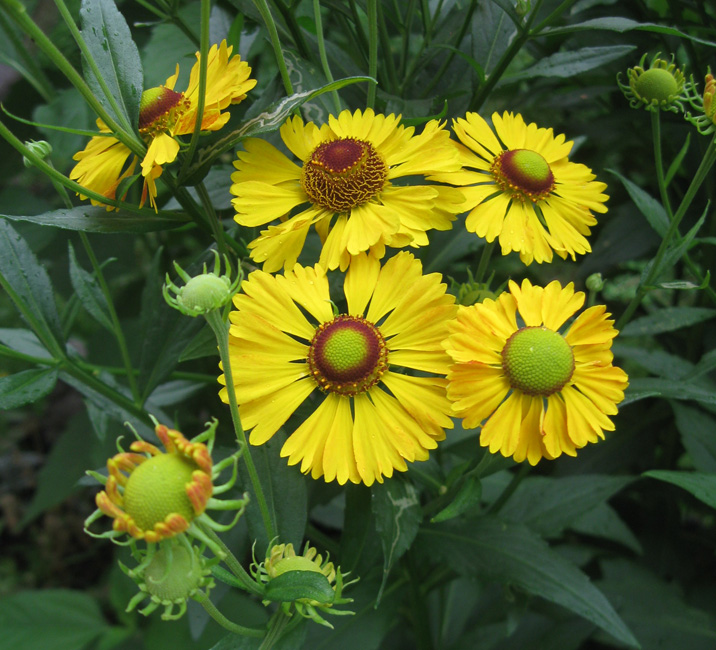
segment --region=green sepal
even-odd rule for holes
[[[316,571],[299,571],[289,571],[271,579],[267,584],[264,595],[264,600],[276,602],[291,602],[304,599],[315,601],[322,605],[329,605],[334,603],[335,593],[325,575]]]

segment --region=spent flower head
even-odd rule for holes
[[[648,65],[645,69],[646,52],[642,57],[638,65],[627,70],[627,83],[622,83],[621,72],[617,76],[617,82],[632,108],[644,108],[651,111],[662,110],[676,112],[683,111],[683,102],[688,101],[690,92],[693,82],[687,82],[683,73],[673,61],[673,54],[670,60],[660,59],[660,52],[653,56]]]
[[[174,261],[174,267],[181,279],[185,282],[184,286],[178,287],[172,282],[167,273],[163,293],[164,297],[168,304],[189,316],[198,316],[220,308],[229,303],[234,294],[238,291],[243,275],[239,266],[235,280],[231,280],[231,269],[228,258],[224,255],[224,262],[226,270],[224,274],[220,274],[220,257],[216,250],[212,251],[215,257],[214,269],[209,273],[204,263],[202,274],[192,277],[188,274]]]
[[[143,551],[133,548],[133,554],[140,562],[137,567],[131,570],[120,562],[120,569],[136,583],[140,591],[129,602],[126,611],[131,611],[148,598],[150,602],[138,612],[144,615],[149,615],[162,605],[165,609],[160,617],[164,620],[176,620],[186,613],[188,599],[200,595],[205,597],[215,585],[210,569],[219,559],[208,560],[202,554],[200,549],[191,545],[184,537],[163,542],[159,548],[153,544]]]
[[[206,543],[217,556],[224,557],[223,551],[210,541],[203,531],[203,527],[221,531],[231,529],[242,513],[249,499],[221,500],[212,497],[232,489],[237,477],[237,462],[241,450],[214,464],[211,455],[217,423],[214,419],[206,430],[190,441],[179,432],[157,423],[155,432],[165,448],[165,452],[140,438],[131,443],[129,452],[124,452],[118,444],[119,453],[107,460],[108,478],[94,472],[87,472],[105,484],[105,489],[98,493],[96,498],[97,510],[85,521],[85,531],[92,536],[112,539],[116,541],[128,535],[131,539],[127,543],[142,539],[149,543],[156,543],[185,533]],[[230,524],[222,525],[212,520],[206,513],[207,508],[217,510],[236,510],[236,516]],[[91,533],[88,527],[103,515],[113,518],[112,530],[99,534]],[[232,475],[224,485],[215,485],[215,481],[223,470],[232,465]]]
[[[302,554],[298,555],[295,551],[293,544],[273,544],[268,550],[264,562],[252,564],[252,573],[257,582],[265,586],[264,593],[264,604],[271,602],[280,602],[285,615],[291,615],[292,608],[302,617],[309,618],[322,625],[333,628],[331,624],[318,614],[318,610],[325,614],[350,615],[354,612],[343,610],[336,610],[332,606],[350,603],[352,599],[341,597],[344,587],[356,581],[343,583],[344,574],[328,560],[328,556],[324,559],[316,550],[307,543]]]

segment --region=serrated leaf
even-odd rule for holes
[[[137,213],[121,210],[108,212],[103,206],[79,206],[69,209],[60,209],[38,215],[0,215],[3,220],[26,222],[68,230],[101,233],[139,233],[152,232],[172,229],[186,224],[189,220],[180,216],[158,216],[153,210]]]
[[[663,238],[667,231],[669,226],[669,220],[665,210],[662,204],[634,183],[614,170],[608,170],[619,179],[624,186],[636,206],[654,230]]]
[[[554,551],[537,535],[521,524],[511,524],[494,517],[488,516],[463,522],[450,522],[420,531],[420,538],[425,542],[423,550],[441,557],[457,572],[516,586],[529,593],[560,605],[597,625],[622,643],[632,647],[638,647],[637,641],[605,597],[576,566]]]
[[[587,47],[576,50],[558,52],[547,57],[541,58],[532,66],[515,74],[504,78],[505,84],[525,79],[531,79],[538,77],[569,78],[599,67],[624,56],[637,48],[633,45],[615,45],[611,46]]]
[[[645,316],[632,320],[620,332],[621,337],[651,335],[674,331],[686,327],[709,320],[716,316],[716,309],[696,307],[666,307]]]
[[[55,302],[53,289],[49,276],[23,238],[4,219],[0,219],[0,274],[21,305],[17,305],[21,312],[27,311],[26,318],[34,320],[33,327],[38,327],[44,335],[60,344],[64,339]]]
[[[32,369],[19,372],[0,378],[0,409],[10,409],[34,402],[48,394],[55,386],[58,376],[57,368]]]
[[[69,267],[71,283],[79,299],[80,303],[97,322],[110,332],[114,332],[114,328],[108,305],[95,277],[86,271],[79,265],[72,243],[68,241],[70,269]]]
[[[396,475],[393,479],[373,486],[371,503],[376,522],[376,528],[382,544],[384,560],[383,567],[383,579],[377,600],[379,602],[390,572],[394,564],[410,547],[417,534],[422,517],[422,511],[414,485]]]
[[[103,634],[108,627],[94,598],[77,591],[53,589],[38,591],[25,591],[0,599],[0,650],[38,649],[47,650],[77,650]]]
[[[102,78],[120,113],[116,113],[96,76],[87,62],[83,60],[83,70],[86,81],[104,108],[120,122],[125,122],[135,128],[138,123],[140,101],[143,89],[143,76],[141,62],[137,48],[125,19],[112,0],[83,0],[80,9],[82,24],[81,33]]]
[[[716,509],[716,474],[710,474],[698,472],[667,471],[665,470],[652,470],[641,474],[644,476],[671,483],[682,488],[690,493],[697,498],[711,507]]]

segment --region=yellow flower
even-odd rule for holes
[[[146,441],[136,440],[130,446],[130,452],[120,452],[107,461],[108,476],[105,482],[105,488],[96,495],[97,510],[87,520],[85,528],[103,515],[113,518],[113,531],[94,536],[116,538],[124,534],[153,543],[187,532],[198,535],[204,541],[205,536],[191,528],[196,520],[213,529],[224,530],[230,528],[244,509],[245,500],[216,500],[211,495],[223,493],[234,485],[235,475],[225,485],[217,486],[213,482],[227,466],[235,465],[240,451],[214,465],[210,454],[217,424],[215,420],[204,432],[192,440],[188,440],[179,432],[157,423],[155,433],[166,449],[166,453]],[[215,523],[205,513],[207,507],[222,510],[237,509],[236,519],[228,526]]]
[[[612,365],[611,342],[617,333],[604,306],[592,306],[579,315],[563,335],[558,332],[584,302],[584,292],[575,293],[572,282],[563,288],[556,280],[543,289],[524,280],[521,287],[511,281],[508,290],[495,299],[460,309],[444,346],[454,361],[448,374],[448,395],[465,428],[474,428],[481,424],[480,445],[520,462],[526,459],[533,466],[542,458],[554,459],[564,453],[575,457],[577,449],[604,437],[603,430],[615,430],[609,415],[614,415],[628,385],[626,373]]]
[[[554,136],[552,129],[539,128],[534,123],[527,125],[521,116],[506,112],[501,117],[497,112],[492,115],[494,132],[479,114],[471,113],[454,121],[453,129],[463,146],[458,145],[461,151],[463,170],[455,174],[439,174],[436,179],[461,186],[465,199],[460,211],[470,210],[466,220],[466,228],[489,242],[499,238],[503,256],[516,250],[524,264],[550,262],[555,251],[563,259],[592,251],[586,238],[596,221],[591,211],[606,213],[605,183],[597,182],[589,167],[569,161],[568,156],[573,144],[562,135]]]
[[[319,128],[312,122],[305,124],[300,117],[292,117],[279,129],[283,142],[300,162],[296,164],[272,145],[260,139],[247,139],[234,164],[237,170],[232,176],[236,221],[243,226],[262,226],[280,219],[281,223],[269,226],[249,245],[252,259],[263,264],[264,271],[273,272],[283,267],[290,270],[298,258],[311,225],[315,226],[323,244],[319,263],[329,269],[347,269],[352,256],[368,251],[379,259],[385,255],[385,247],[423,246],[428,243],[426,232],[431,229],[448,230],[459,209],[461,195],[456,189],[437,185],[394,185],[396,180],[409,176],[422,177],[439,172],[458,170],[457,153],[441,123],[435,120],[429,121],[419,135],[414,135],[414,128],[399,125],[400,115],[377,115],[368,110],[344,111]]]
[[[162,166],[175,160],[181,146],[175,137],[193,133],[199,101],[199,61],[193,65],[187,90],[180,92],[173,90],[179,74],[178,63],[174,75],[168,78],[165,85],[145,90],[142,95],[138,129],[149,148],[141,164],[141,171],[144,181],[140,207],[148,198],[156,211],[156,179],[162,174]],[[238,55],[231,57],[232,48],[223,40],[219,46],[213,45],[208,52],[206,96],[200,129],[213,132],[223,127],[231,116],[225,110],[229,105],[239,103],[257,82],[250,77],[251,69]],[[92,138],[85,149],[73,156],[78,162],[70,173],[70,178],[104,196],[115,199],[118,186],[123,179],[133,174],[138,159],[127,147],[112,136],[108,127],[98,118],[97,125],[101,134]],[[92,205],[102,204],[92,200]]]
[[[254,446],[267,442],[310,395],[313,412],[291,434],[280,452],[290,465],[301,463],[301,471],[331,481],[371,484],[392,476],[394,470],[406,471],[406,461],[424,460],[444,437],[444,428],[451,428],[450,405],[445,394],[445,376],[450,360],[440,344],[447,335],[447,321],[455,315],[454,297],[447,295],[439,274],[422,275],[422,264],[409,253],[401,252],[383,265],[365,254],[354,257],[344,282],[348,313],[334,317],[326,272],[320,265],[305,267],[297,265],[281,277],[255,270],[242,285],[243,293],[233,297],[236,310],[231,313],[230,362],[241,418]],[[420,377],[402,373],[401,368],[420,371]],[[220,397],[228,402],[226,387]]]

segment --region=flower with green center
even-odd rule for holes
[[[186,315],[195,316],[206,314],[229,303],[232,297],[238,289],[243,275],[242,268],[238,268],[237,276],[232,282],[230,272],[230,266],[227,256],[223,257],[226,270],[225,274],[220,275],[220,258],[218,252],[212,249],[215,258],[213,272],[208,272],[204,263],[202,274],[191,277],[174,261],[174,267],[180,277],[185,283],[182,287],[176,286],[170,279],[168,273],[163,288],[163,295],[168,304]]]
[[[259,270],[251,273],[234,299],[235,310],[230,315],[230,360],[233,382],[243,426],[250,431],[250,444],[263,445],[282,427],[290,434],[280,453],[292,465],[300,463],[301,471],[331,481],[372,484],[407,468],[406,462],[424,460],[445,436],[444,428],[452,428],[444,378],[450,360],[440,344],[447,335],[447,323],[455,314],[454,298],[446,293],[439,274],[422,275],[422,264],[407,252],[400,252],[381,267],[379,260],[363,254],[354,258],[344,280],[346,311],[334,316],[326,271],[322,266],[293,268],[278,277]],[[308,417],[296,427],[285,423],[305,401]],[[226,387],[220,393],[222,400],[229,401]]]
[[[231,489],[236,479],[235,471],[226,484],[216,487],[213,482],[225,468],[235,466],[240,452],[234,453],[214,466],[211,455],[217,422],[213,421],[204,432],[192,440],[187,440],[180,432],[158,424],[155,433],[166,449],[166,453],[146,441],[138,440],[131,443],[129,452],[122,451],[107,461],[108,478],[91,473],[105,484],[105,489],[98,493],[96,499],[98,510],[89,517],[85,526],[87,533],[89,525],[103,515],[113,518],[113,530],[96,536],[116,539],[126,534],[135,539],[143,539],[149,543],[155,543],[186,532],[206,541],[200,529],[204,526],[218,530],[226,530],[234,525],[246,505],[246,500],[220,500],[212,497]],[[228,526],[217,524],[204,512],[208,508],[219,510],[238,510],[234,521]]]
[[[163,165],[174,162],[181,148],[181,143],[177,136],[193,134],[197,116],[199,97],[199,74],[200,64],[199,59],[192,69],[188,86],[184,93],[173,90],[180,71],[177,63],[175,74],[168,78],[165,85],[145,90],[141,96],[138,130],[149,148],[141,163],[141,173],[144,182],[140,203],[140,207],[148,200],[156,211],[156,181],[162,173]],[[229,105],[241,102],[257,81],[250,78],[251,68],[236,55],[231,57],[232,49],[224,39],[219,46],[213,44],[208,53],[205,102],[200,127],[202,131],[214,131],[223,128],[231,114],[225,110]],[[75,154],[73,158],[78,161],[69,177],[84,186],[108,198],[115,199],[119,186],[124,179],[133,175],[138,159],[125,145],[112,136],[110,129],[98,118],[97,125],[101,134],[92,138],[85,149]],[[92,205],[101,205],[96,201],[91,199]],[[107,205],[107,211],[116,208]]]
[[[120,569],[137,584],[140,590],[129,602],[126,611],[131,611],[147,598],[151,601],[139,612],[147,616],[161,606],[165,607],[161,617],[164,621],[180,619],[186,612],[188,599],[195,597],[200,593],[205,597],[216,584],[211,576],[211,567],[217,560],[209,562],[203,557],[198,548],[194,547],[187,543],[177,543],[173,541],[162,543],[158,551],[156,546],[150,546],[144,554],[135,551],[135,555],[144,556],[140,564],[134,569],[130,570],[120,562]]]
[[[689,92],[683,72],[674,64],[673,59],[669,61],[659,58],[659,52],[650,61],[648,68],[644,68],[647,56],[646,52],[640,60],[639,65],[628,69],[626,73],[628,84],[622,83],[621,72],[617,77],[617,82],[632,108],[643,108],[650,111],[662,110],[676,112],[683,111],[683,102],[689,99]]]
[[[400,126],[400,116],[375,114],[372,109],[352,113],[346,110],[319,127],[296,116],[281,125],[280,134],[286,148],[299,160],[297,164],[272,145],[260,139],[248,138],[242,142],[245,150],[238,153],[231,191],[234,196],[235,220],[243,226],[260,227],[281,220],[261,232],[258,238],[249,244],[252,259],[269,272],[292,268],[301,252],[308,232],[314,225],[322,243],[320,264],[328,269],[347,268],[353,256],[366,252],[379,259],[385,255],[385,247],[423,246],[428,244],[427,230],[448,230],[458,211],[462,197],[458,190],[441,185],[421,184],[422,179],[434,173],[459,170],[457,154],[443,125],[436,120],[429,121],[418,135],[412,127]],[[401,178],[417,177],[417,184],[400,186]]]
[[[457,317],[449,326],[451,332],[443,345],[454,361],[448,374],[448,395],[465,428],[481,427],[480,444],[519,462],[526,460],[534,466],[541,458],[553,459],[563,454],[575,456],[577,449],[604,437],[604,431],[615,430],[609,416],[616,414],[628,383],[626,374],[612,363],[611,342],[617,333],[604,306],[594,306],[582,312],[562,334],[565,323],[583,306],[585,295],[575,291],[571,283],[563,288],[556,280],[543,289],[523,280],[521,287],[511,281],[508,290],[495,299],[459,309]]]
[[[258,583],[266,584],[264,605],[274,600],[280,602],[282,609],[287,616],[291,615],[293,607],[301,617],[309,618],[322,625],[332,628],[331,624],[319,615],[318,610],[325,614],[342,615],[352,615],[352,611],[338,610],[333,606],[352,602],[352,599],[342,597],[342,590],[354,581],[344,584],[341,570],[319,554],[316,549],[307,544],[302,555],[297,555],[292,544],[277,544],[270,547],[264,562],[252,565],[252,572]],[[305,574],[320,574],[318,578]]]
[[[573,142],[565,142],[565,135],[554,136],[552,129],[539,128],[534,123],[527,125],[519,114],[505,112],[501,117],[497,112],[492,115],[494,131],[478,113],[469,113],[453,122],[453,129],[461,144],[456,143],[463,169],[455,173],[435,174],[433,179],[458,185],[465,198],[460,211],[469,211],[465,224],[467,229],[490,242],[498,238],[504,256],[515,250],[525,264],[551,262],[554,252],[564,259],[592,251],[587,238],[596,220],[591,212],[606,212],[606,184],[596,181],[589,167],[568,161]]]
[[[711,72],[709,67],[705,80],[705,84],[703,95],[699,96],[695,93],[689,101],[699,114],[693,116],[687,112],[686,119],[696,126],[699,132],[703,135],[709,135],[716,132],[716,80]]]

